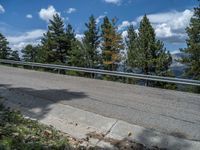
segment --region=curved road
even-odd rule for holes
[[[15,68],[3,66],[0,66],[0,85],[14,91],[28,94],[45,99],[51,100],[52,103],[60,103],[96,113],[104,116],[119,119],[134,124],[176,136],[193,140],[200,141],[200,95],[161,89],[152,88],[140,86],[124,84],[113,82],[89,79],[85,78],[66,76],[61,75]],[[46,111],[47,114],[48,112],[47,106],[43,106]]]

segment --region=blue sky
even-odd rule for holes
[[[106,14],[109,18],[118,17],[118,29],[125,38],[127,34],[126,30],[128,25],[133,24],[136,30],[137,30],[142,15],[147,14],[155,30],[157,37],[158,38],[164,41],[166,48],[172,52],[177,51],[181,47],[185,47],[185,40],[186,36],[185,31],[185,27],[188,26],[190,18],[193,14],[193,7],[198,4],[197,0],[0,0],[0,32],[6,36],[12,48],[19,50],[27,44],[37,44],[43,33],[46,31],[49,19],[51,19],[53,14],[59,13],[66,23],[71,23],[73,26],[77,34],[77,38],[82,36],[82,34],[85,29],[84,25],[88,18],[91,14],[95,15],[100,26],[102,19]]]

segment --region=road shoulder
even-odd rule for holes
[[[115,149],[114,144],[116,147],[116,142],[122,144],[123,144],[123,141],[134,141],[143,144],[148,147],[155,147],[171,149],[176,150],[180,149],[183,150],[199,150],[200,142],[195,141],[187,140],[164,134],[148,129],[119,120],[102,116],[100,115],[59,103],[53,103],[45,99],[36,98],[30,95],[18,92],[11,89],[7,89],[2,87],[0,89],[0,94],[4,99],[4,104],[12,108],[20,110],[24,115],[31,118],[36,119],[45,124],[54,126],[55,128],[72,136],[78,139],[86,141],[85,144],[89,144],[93,146],[103,147],[104,148]],[[42,106],[45,106],[45,109],[42,109]]]

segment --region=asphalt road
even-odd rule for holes
[[[25,93],[37,97],[50,100],[54,103],[59,103],[72,106],[78,108],[108,117],[119,119],[127,122],[165,133],[183,138],[200,141],[200,95],[196,94],[180,92],[168,90],[145,87],[141,86],[124,84],[112,82],[76,77],[47,73],[3,66],[0,66],[0,86],[2,86],[21,93]],[[47,106],[43,106],[45,110]]]

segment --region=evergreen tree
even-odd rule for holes
[[[103,62],[105,69],[112,70],[114,70],[113,71],[117,69],[117,64],[120,60],[120,54],[119,54],[121,49],[123,49],[123,41],[121,36],[122,35],[117,32],[116,21],[116,19],[112,19],[112,21],[110,21],[108,17],[105,17],[102,26],[101,24],[102,32],[101,36],[102,38],[102,52]]]
[[[187,48],[183,49],[181,49],[182,52],[186,54],[182,59],[181,62],[186,65],[187,65],[187,69],[185,71],[185,75],[191,79],[200,80],[200,2],[198,6],[199,7],[194,8],[194,16],[191,18],[189,27],[186,28],[186,31],[188,35],[188,39],[186,40]],[[200,89],[199,87],[195,87],[190,90],[200,93]]]
[[[29,62],[36,62],[37,56],[37,50],[36,46],[34,46],[30,44],[27,45],[27,47],[26,45],[24,49],[21,50],[23,51],[21,51],[23,55],[22,56],[23,60]]]
[[[48,54],[47,56],[47,51],[44,49],[42,45],[38,45],[34,47],[35,51],[37,52],[36,55],[35,61],[41,63],[48,63],[46,62],[47,58]]]
[[[73,41],[71,49],[70,54],[69,64],[73,66],[80,67],[84,67],[85,65],[85,59],[86,61],[85,56],[83,49],[83,46],[81,42],[77,40],[76,40],[74,41]]]
[[[47,33],[45,33],[43,38],[42,39],[41,44],[42,42],[43,55],[45,56],[43,61],[46,63],[51,63],[56,62],[56,56],[55,58],[56,53],[54,47],[55,43],[50,32],[51,31],[47,31]]]
[[[20,59],[18,51],[14,50],[16,51],[12,51],[9,59],[11,60],[20,61]]]
[[[133,28],[134,27],[130,27],[128,33],[128,40],[129,38],[128,45],[128,61],[131,66],[132,67],[139,68],[143,73],[147,75],[152,74],[150,75],[167,76],[172,76],[172,72],[168,69],[172,62],[172,58],[169,52],[168,53],[164,47],[164,43],[159,40],[156,39],[156,36],[153,27],[152,27],[150,22],[146,15],[145,15],[141,21],[140,23],[138,37]],[[166,83],[155,82],[146,82],[146,85],[150,84],[149,83],[153,86],[160,86],[165,87]],[[171,87],[174,88],[174,86]]]
[[[133,67],[137,66],[135,64],[135,60],[137,60],[137,56],[139,51],[138,50],[138,36],[134,29],[133,25],[131,25],[130,27],[129,25],[128,31],[128,35],[126,39],[127,51],[128,60],[127,58],[128,66]]]
[[[200,3],[199,6],[196,8],[194,8],[194,15],[191,19],[189,27],[186,28],[186,31],[188,35],[188,39],[186,40],[187,46],[187,48],[183,49],[180,50],[186,54],[186,55],[187,56],[182,59],[182,63],[186,64],[188,68],[186,70],[186,75],[191,78],[193,79],[200,80]]]
[[[79,48],[80,46],[80,43],[77,41],[74,29],[73,28],[69,23],[67,26],[65,36],[66,34],[66,41],[67,57],[67,64],[70,65],[75,65],[76,63],[75,64],[71,62],[74,62],[75,60],[74,53],[78,53],[76,52],[74,52],[76,47]],[[78,44],[79,44],[79,45],[75,45]]]
[[[48,30],[46,34],[44,34],[44,38],[42,40],[43,47],[46,51],[47,58],[46,62],[51,63],[66,63],[67,48],[66,50],[67,43],[66,36],[64,28],[64,23],[61,17],[58,14],[54,15],[52,21],[51,19],[48,28]]]
[[[11,50],[8,45],[9,43],[5,37],[0,33],[0,59],[8,59],[10,54]]]
[[[89,18],[89,23],[87,23],[85,24],[87,28],[87,29],[84,33],[83,43],[83,47],[85,52],[85,60],[86,62],[85,67],[91,68],[95,68],[99,63],[99,57],[97,49],[99,46],[100,41],[99,40],[99,29],[97,28],[96,21],[93,15]]]
[[[136,67],[141,68],[144,74],[148,75],[149,73],[150,75],[154,68],[155,69],[155,64],[154,66],[155,59],[152,57],[156,55],[156,50],[155,48],[156,42],[154,30],[150,23],[150,22],[146,15],[145,15],[141,21],[140,24],[139,31],[138,44],[139,56],[137,57],[136,66]],[[155,72],[155,70],[153,71]]]

